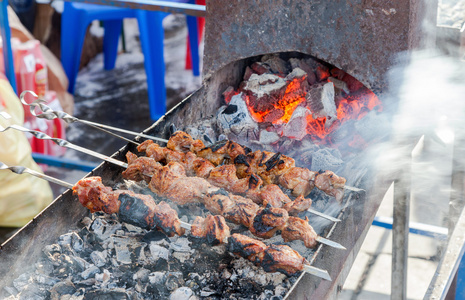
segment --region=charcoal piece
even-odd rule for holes
[[[150,270],[149,270],[145,268],[140,268],[133,276],[133,280],[144,282],[148,282],[149,278]]]
[[[307,123],[307,116],[311,113],[308,109],[304,107],[298,106],[294,111],[288,123],[284,125],[283,134],[285,136],[297,140],[302,140],[307,134],[307,129],[306,131]]]
[[[168,261],[170,256],[170,251],[164,247],[158,245],[153,243],[151,243],[149,247],[152,259],[154,260],[152,261],[156,261],[160,259],[165,259],[163,260]]]
[[[148,279],[150,283],[150,284],[157,285],[161,285],[165,282],[166,278],[165,273],[163,272],[153,272],[148,275]]]
[[[254,62],[250,67],[252,72],[251,72],[252,74],[246,79],[243,80],[248,80],[253,73],[260,75],[267,73],[271,73],[270,67],[266,64],[262,62]]]
[[[40,300],[49,298],[50,292],[45,288],[37,284],[33,283],[29,283],[23,288],[19,294],[18,294],[16,299],[33,300]]]
[[[173,240],[170,244],[170,248],[175,251],[182,252],[191,252],[195,251],[190,247],[191,242],[186,238],[184,237],[178,237],[173,243]]]
[[[59,280],[58,278],[47,276],[42,274],[38,274],[34,276],[34,278],[35,282],[40,283],[38,284],[52,286],[56,284]]]
[[[333,121],[337,119],[337,114],[335,100],[335,95],[334,84],[331,82],[313,86],[309,91],[306,96],[306,103],[312,114],[314,119],[321,118],[327,118],[325,125],[327,128],[331,125]]]
[[[190,253],[186,252],[175,252],[177,251],[173,252],[172,256],[178,260],[182,263],[184,263],[191,257]]]
[[[71,261],[75,271],[80,272],[84,271],[85,269],[89,267],[90,264],[87,261],[80,257],[76,256],[70,256]]]
[[[279,141],[280,137],[279,136],[276,132],[272,131],[262,130],[260,132],[259,143],[262,144],[272,144],[278,141]]]
[[[13,281],[13,285],[18,291],[22,291],[23,288],[33,281],[32,274],[28,273],[24,273],[20,275],[15,279]]]
[[[36,272],[40,274],[46,275],[50,275],[53,271],[54,268],[50,261],[46,259],[42,259],[36,263],[35,266]]]
[[[311,167],[312,165],[312,170],[316,171],[323,170],[329,170],[335,172],[343,165],[343,161],[340,153],[338,150],[330,148],[325,148],[317,151],[312,154],[312,160]]]
[[[261,60],[265,65],[269,66],[270,71],[275,74],[278,74],[283,75],[288,73],[289,71],[287,63],[277,55],[273,54],[269,54],[271,55],[266,55],[262,56]]]
[[[173,291],[184,284],[183,276],[181,272],[168,272],[166,275],[165,286],[169,291]]]
[[[335,91],[336,95],[340,95],[345,96],[349,94],[350,92],[349,87],[348,89],[347,83],[343,81],[333,77],[329,77],[328,80],[334,84]]]
[[[258,134],[258,126],[252,117],[243,98],[243,94],[241,92],[240,94],[233,96],[228,106],[224,106],[219,109],[216,116],[217,120],[217,125],[223,133],[228,136],[232,135],[236,136],[240,139],[247,139],[250,135],[254,134]]]
[[[304,60],[295,58],[292,58],[288,60],[290,64],[293,69],[295,68],[299,68],[303,70],[307,75],[307,82],[310,84],[308,85],[312,85],[316,83],[316,76],[314,71],[315,71],[311,66],[307,64]]]
[[[16,288],[9,286],[5,286],[4,289],[8,294],[12,296],[16,296],[19,292]],[[14,299],[16,299],[15,297]]]
[[[100,267],[104,266],[106,264],[107,260],[107,251],[94,251],[90,254],[90,258],[95,266]]]
[[[177,130],[176,126],[174,124],[170,124],[169,129],[170,135],[173,135]]]
[[[90,267],[84,271],[80,273],[80,275],[83,279],[87,279],[94,276],[99,272],[100,272],[100,270],[97,266],[93,265],[90,265]]]
[[[68,280],[64,280],[66,281],[61,281],[57,283],[52,287],[50,291],[51,295],[51,299],[59,299],[64,295],[71,295],[77,292],[75,285],[70,281]]]
[[[110,272],[106,269],[104,269],[102,273],[99,273],[95,275],[95,280],[101,282],[105,284],[106,283],[110,280]]]
[[[120,223],[117,223],[113,221],[108,221],[102,218],[96,218],[92,223],[89,229],[98,239],[102,241],[108,239],[111,235],[115,234],[116,231],[121,229],[122,227]]]
[[[92,291],[86,292],[85,296],[84,296],[83,300],[127,300],[131,299],[130,295],[124,289],[120,288],[118,289],[103,289]]]
[[[228,104],[233,96],[234,96],[235,92],[234,88],[231,86],[229,86],[222,94],[224,98],[225,103]]]
[[[188,299],[193,295],[193,291],[190,288],[186,287],[179,287],[181,288],[177,288],[173,293],[172,292],[169,298],[171,300],[183,300]]]
[[[146,243],[139,242],[135,239],[127,237],[121,237],[113,236],[112,239],[115,246],[116,258],[119,263],[124,264],[130,264],[134,261],[140,261],[142,257],[143,250],[146,245]]]

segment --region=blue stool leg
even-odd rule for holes
[[[68,10],[66,5],[62,15],[61,36],[61,61],[66,74],[67,74],[69,81],[68,93],[74,94],[75,83],[79,69],[82,47],[85,37],[87,27],[90,22],[85,17],[85,15],[72,9]]]
[[[164,34],[162,23],[164,13],[153,11],[138,11],[138,21],[141,41],[141,45],[144,56],[144,64],[147,77],[147,85],[151,120],[157,120],[166,113],[166,108],[165,68],[163,46]]]
[[[105,70],[109,70],[114,69],[117,56],[118,48],[119,37],[121,32],[122,24],[123,21],[121,19],[117,20],[108,20],[104,21],[104,37],[103,42],[104,62],[104,66]]]
[[[188,29],[190,47],[191,55],[192,68],[193,74],[194,76],[198,76],[200,75],[199,66],[199,55],[198,46],[199,42],[198,35],[198,29],[197,18],[192,16],[186,16],[186,20]]]

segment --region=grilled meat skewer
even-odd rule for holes
[[[256,174],[261,177],[265,185],[272,184],[279,184],[291,190],[294,196],[307,196],[315,186],[329,195],[333,196],[340,202],[343,196],[343,190],[345,186],[346,180],[330,171],[318,172],[314,172],[304,168],[296,167],[293,159],[282,154],[265,151],[255,151],[231,141],[220,141],[206,148],[202,141],[193,139],[190,135],[181,131],[176,131],[170,138],[167,144],[167,149],[185,152],[190,151],[194,153],[198,156],[208,160],[216,166],[223,162],[235,164],[237,168],[237,174],[239,178],[244,178],[252,174]]]
[[[147,156],[153,158],[155,161],[167,163],[172,162],[178,162],[185,168],[186,172],[189,176],[198,176],[206,179],[212,184],[220,188],[223,188],[233,193],[244,195],[248,198],[252,199],[256,204],[261,204],[265,201],[273,207],[284,207],[292,214],[296,214],[302,211],[308,210],[312,203],[312,199],[306,199],[301,195],[294,202],[286,195],[282,191],[277,185],[271,184],[262,187],[263,182],[261,178],[253,174],[241,179],[236,176],[236,165],[224,165],[216,167],[209,161],[203,158],[197,156],[191,152],[184,153],[184,152],[172,150],[162,147],[150,140],[146,140],[137,148],[139,152],[146,152]]]
[[[210,212],[224,216],[227,220],[245,226],[254,234],[260,237],[269,238],[279,231],[285,232],[283,239],[288,240],[301,239],[307,247],[314,247],[317,241],[341,248],[346,249],[336,243],[325,240],[317,235],[308,222],[302,221],[306,223],[298,226],[292,225],[302,219],[294,217],[289,217],[288,212],[282,208],[261,208],[251,200],[237,195],[231,194],[210,184],[207,180],[197,177],[187,177],[182,164],[172,162],[165,166],[145,157],[139,157],[128,151],[127,156],[129,167],[123,173],[124,178],[133,180],[146,179],[144,173],[148,170],[153,171],[149,186],[152,191],[182,205],[194,202],[203,203]]]

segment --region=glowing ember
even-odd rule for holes
[[[253,78],[254,82],[245,81],[241,84],[241,88],[234,92],[230,88],[225,94],[225,101],[228,103],[232,96],[241,92],[245,94],[244,99],[251,116],[256,123],[271,124],[277,128],[276,132],[283,134],[283,130],[279,129],[281,125],[287,125],[297,107],[301,106],[309,112],[306,116],[300,116],[306,119],[307,125],[305,129],[310,139],[317,142],[325,142],[325,138],[344,122],[351,119],[361,119],[369,112],[373,110],[382,111],[381,103],[375,94],[364,86],[353,77],[339,69],[335,68],[331,69],[315,60],[310,62],[307,60],[308,65],[313,65],[313,71],[308,68],[304,71],[296,66],[287,76],[270,69],[267,74],[263,69],[260,73],[248,74],[247,79]],[[262,69],[267,66],[266,62],[261,64]],[[360,144],[365,144],[359,137]]]

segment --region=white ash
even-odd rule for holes
[[[260,75],[256,74],[252,74],[243,89],[243,91],[251,93],[254,97],[259,98],[275,93],[278,93],[287,86],[287,82],[282,78],[276,75],[272,74],[264,74]]]
[[[262,56],[261,61],[262,62],[267,65],[272,73],[279,74],[286,74],[288,71],[288,66],[286,62],[277,55],[275,54],[269,54],[271,55],[266,55]]]
[[[190,288],[186,287],[181,287],[177,289],[171,294],[169,299],[172,300],[184,300],[189,299],[192,295],[193,297],[193,292]]]
[[[154,243],[151,243],[149,247],[151,255],[151,259],[152,257],[153,261],[156,261],[160,259],[164,259],[164,260],[168,261],[170,256],[170,250],[162,246],[158,245]]]
[[[264,129],[260,131],[259,143],[262,144],[271,144],[275,143],[280,140],[280,136],[275,132],[273,131],[269,131],[265,129]]]
[[[315,171],[324,170],[330,170],[336,172],[343,165],[344,161],[343,161],[340,153],[337,149],[329,148],[324,148],[313,153],[312,156],[311,169]]]
[[[339,94],[346,95],[350,93],[350,91],[346,82],[343,81],[333,77],[329,77],[328,80],[334,84],[335,92],[337,94]],[[341,93],[344,92],[345,94]]]
[[[243,98],[243,94],[241,92],[240,94],[233,96],[228,106],[224,106],[219,109],[216,116],[218,128],[226,135],[229,137],[235,136],[239,141],[244,140],[248,140],[252,137],[258,136],[258,125],[253,119],[250,114],[246,104]]]

